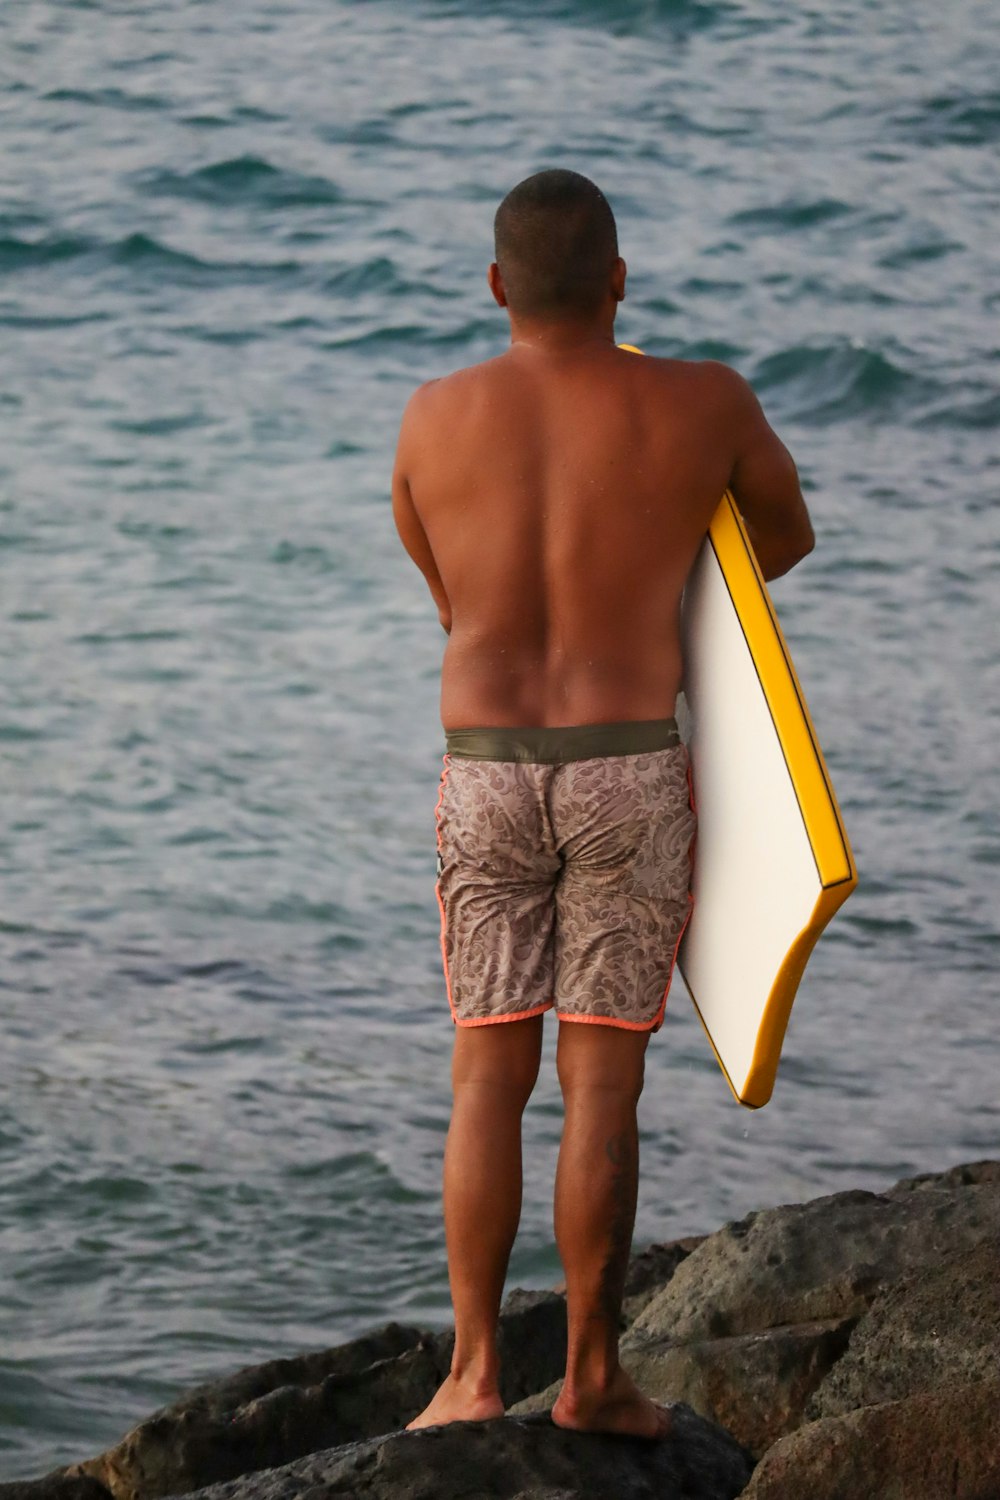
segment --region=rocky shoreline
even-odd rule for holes
[[[29,1482],[0,1484],[0,1500],[155,1500],[174,1495],[209,1500],[622,1500],[983,1500],[1000,1500],[1000,1161],[984,1161],[905,1180],[882,1193],[851,1191],[752,1214],[709,1235],[650,1247],[632,1257],[620,1343],[624,1363],[648,1394],[674,1405],[674,1431],[664,1443],[561,1432],[548,1419],[565,1356],[565,1308],[561,1293],[514,1291],[504,1304],[501,1333],[507,1417],[409,1433],[401,1428],[427,1402],[451,1359],[451,1334],[392,1324],[336,1348],[254,1366],[188,1392],[138,1425],[107,1452]]]

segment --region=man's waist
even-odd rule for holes
[[[675,717],[656,719],[558,726],[492,726],[454,728],[446,731],[446,750],[449,755],[462,758],[536,763],[560,763],[597,757],[649,753],[674,747],[681,743]]]

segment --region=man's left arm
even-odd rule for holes
[[[392,510],[397,530],[404,547],[424,576],[437,607],[440,621],[446,633],[451,631],[451,607],[436,565],[429,542],[413,501],[408,474],[408,462],[417,434],[419,418],[416,412],[418,391],[408,405],[404,414],[397,449],[392,482]]]

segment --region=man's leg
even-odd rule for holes
[[[509,1257],[522,1210],[521,1117],[537,1077],[541,1052],[543,1015],[520,1020],[456,1029],[452,1069],[454,1101],[444,1160],[444,1217],[456,1335],[451,1371],[427,1408],[408,1425],[413,1428],[461,1420],[483,1420],[504,1415],[498,1385],[497,1322]]]
[[[567,1375],[551,1416],[558,1426],[663,1437],[669,1429],[669,1415],[641,1393],[619,1364],[618,1347],[622,1298],[634,1224],[638,1185],[638,1141],[636,1108],[642,1085],[648,1032],[603,1025],[560,1022],[557,1062],[565,1106],[565,1120],[556,1176],[555,1231],[566,1279],[568,1322]]]

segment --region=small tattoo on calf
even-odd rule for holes
[[[614,1166],[622,1166],[626,1157],[627,1144],[625,1132],[619,1132],[609,1138],[605,1144],[606,1154]]]

